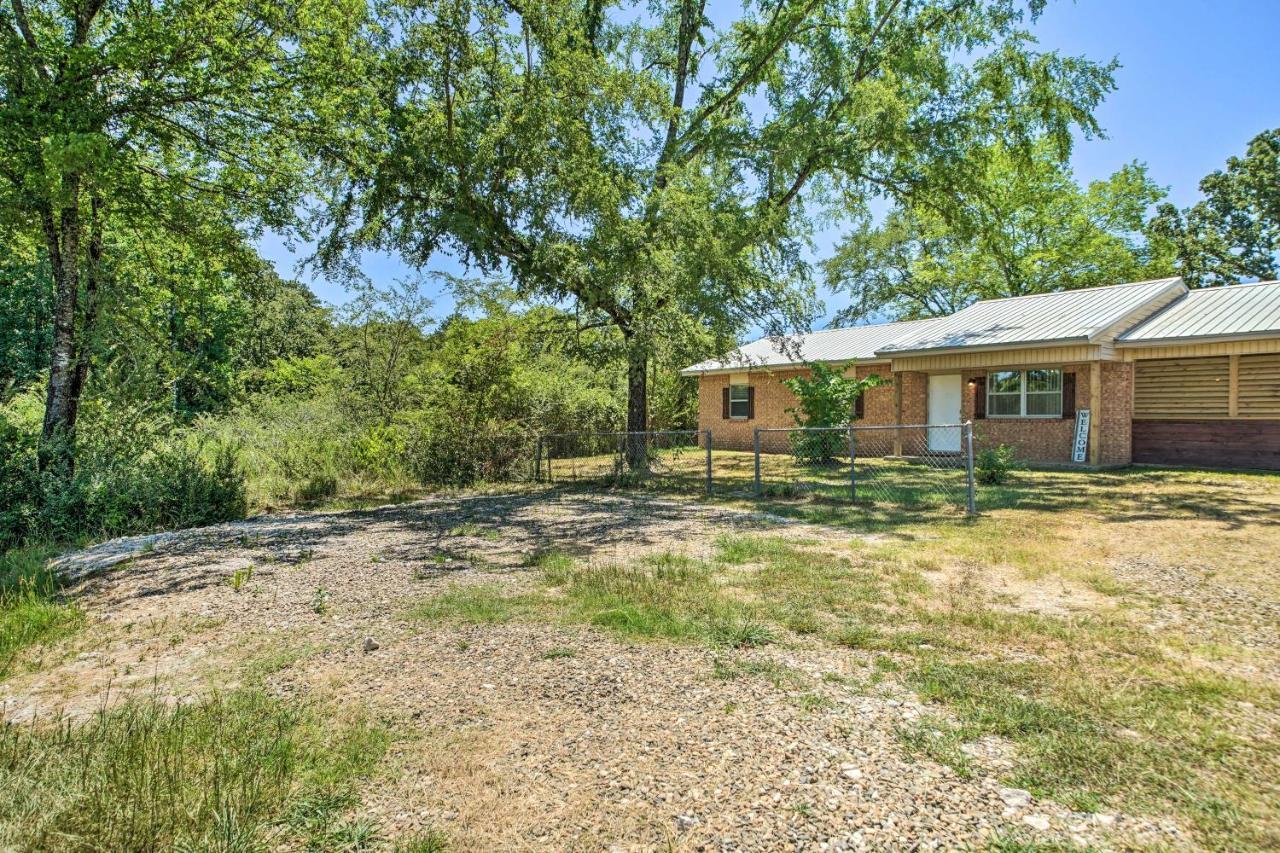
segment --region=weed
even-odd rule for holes
[[[491,585],[464,586],[453,585],[438,595],[414,607],[410,612],[410,617],[426,621],[450,620],[473,624],[491,624],[507,622],[533,609],[537,602],[533,596],[510,595],[503,592],[499,587]]]
[[[0,738],[0,834],[18,849],[200,849],[241,850],[310,846],[319,841],[316,802],[335,810],[354,802],[354,782],[370,772],[386,747],[386,734],[359,718],[333,719],[316,706],[287,703],[255,690],[242,690],[187,705],[169,706],[151,698],[134,699],[83,722],[5,727]]]
[[[430,830],[408,839],[398,841],[393,848],[393,853],[446,853],[448,847],[446,835],[436,830]]]
[[[311,610],[318,615],[325,615],[329,610],[329,604],[331,596],[330,592],[321,586],[316,589],[311,602]]]
[[[52,643],[72,633],[83,624],[83,616],[79,609],[62,601],[57,583],[47,569],[48,560],[56,551],[50,546],[32,546],[11,550],[0,556],[0,681],[8,676],[21,652],[31,646]]]
[[[565,658],[575,657],[578,651],[571,647],[556,647],[544,652],[541,656],[543,659],[550,660]]]
[[[251,565],[242,568],[236,569],[233,573],[226,581],[233,591],[239,592],[252,577],[255,568]]]

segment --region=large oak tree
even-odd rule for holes
[[[759,0],[709,9],[706,0],[655,0],[645,3],[568,0],[400,0],[386,34],[387,66],[382,91],[390,127],[376,169],[339,174],[331,234],[321,258],[334,266],[353,251],[371,247],[396,250],[418,265],[443,248],[486,271],[509,274],[524,295],[572,305],[586,323],[608,323],[621,331],[628,357],[628,431],[647,428],[647,366],[658,343],[697,335],[726,343],[747,326],[777,331],[805,324],[813,308],[803,251],[816,219],[829,210],[855,210],[875,195],[906,200],[925,190],[962,195],[975,172],[968,153],[999,138],[1021,153],[1039,136],[1067,149],[1073,130],[1096,131],[1091,112],[1112,84],[1109,66],[1038,50],[1026,28],[1041,12],[1043,0]],[[633,466],[643,459],[638,441],[629,456]]]

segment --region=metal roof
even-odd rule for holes
[[[684,376],[711,372],[792,366],[814,362],[876,361],[876,351],[887,343],[905,335],[921,331],[930,324],[937,323],[939,319],[920,320],[867,325],[821,331],[798,335],[765,337],[742,346],[722,358],[703,361],[681,371]]]
[[[1064,342],[1105,343],[1116,333],[1139,319],[1142,309],[1155,310],[1162,306],[1152,303],[1162,298],[1171,299],[1186,290],[1180,278],[1173,277],[1144,282],[981,301],[881,347],[877,352],[882,356],[910,353],[996,348]]]
[[[1172,304],[1123,334],[1117,339],[1119,343],[1136,345],[1160,342],[1181,341],[1191,338],[1232,338],[1280,335],[1280,280],[1252,284],[1232,285],[1193,290]]]

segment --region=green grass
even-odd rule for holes
[[[6,678],[18,664],[22,652],[32,646],[52,643],[74,632],[84,622],[79,609],[61,600],[59,587],[46,568],[48,560],[58,552],[56,548],[41,545],[14,549],[0,555],[0,680]]]
[[[455,621],[470,624],[495,624],[507,622],[529,614],[538,603],[534,597],[505,593],[499,586],[489,585],[463,586],[454,584],[437,596],[426,600],[412,609],[409,614],[413,618],[425,621]]]
[[[359,780],[369,775],[388,745],[387,733],[361,717],[335,718],[331,711],[292,700],[275,699],[258,690],[245,689],[174,707],[150,697],[130,700],[83,722],[49,721],[0,729],[0,847],[22,849],[101,850],[157,849],[251,851],[269,848],[354,849],[377,836],[377,826],[351,818]]]

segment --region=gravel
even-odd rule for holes
[[[53,713],[87,714],[104,700],[163,683],[177,697],[234,680],[239,662],[292,649],[299,658],[268,676],[269,688],[284,695],[317,694],[367,708],[404,734],[393,741],[386,776],[365,787],[361,810],[389,837],[440,827],[459,850],[546,849],[864,850],[978,847],[1007,834],[1066,844],[1179,846],[1188,842],[1174,823],[1123,815],[1084,815],[1002,784],[983,760],[970,778],[905,751],[899,731],[936,712],[889,678],[864,695],[849,684],[867,682],[875,666],[870,653],[820,646],[764,649],[735,655],[794,669],[820,702],[798,702],[795,688],[758,676],[715,678],[716,661],[728,652],[658,643],[629,644],[592,629],[540,624],[426,625],[406,620],[405,609],[451,584],[500,584],[515,593],[535,581],[523,567],[536,552],[556,547],[600,559],[622,559],[675,544],[694,557],[712,553],[715,536],[732,529],[777,529],[786,522],[749,512],[631,496],[511,495],[435,500],[362,512],[282,515],[89,550],[63,564],[81,582],[76,594],[95,623],[95,647],[0,686],[0,714],[11,720]],[[789,535],[848,541],[849,533],[791,524]],[[974,755],[1008,756],[1009,744],[966,744]],[[238,590],[229,579],[248,575]]]

